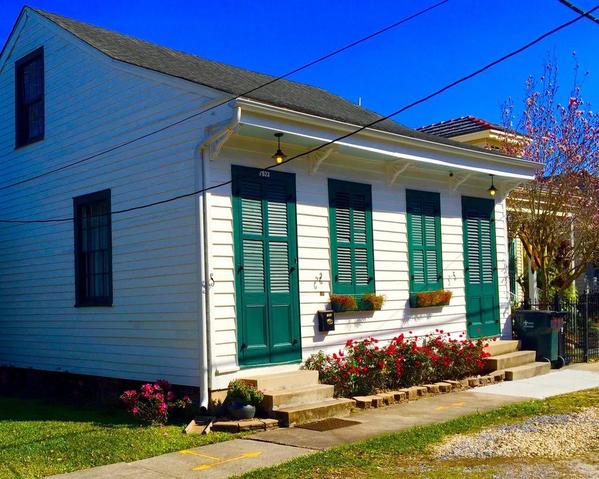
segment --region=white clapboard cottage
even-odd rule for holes
[[[269,170],[279,137],[287,158],[301,153],[377,119],[378,115],[319,88],[284,80],[233,99],[273,77],[192,56],[46,12],[24,8],[0,55],[0,219],[27,221],[0,224],[0,365],[135,380],[164,378],[176,384],[198,387],[204,400],[237,377],[297,370],[303,358],[319,350],[335,350],[350,338],[374,336],[385,340],[402,332],[420,335],[437,329],[468,333],[471,337],[509,334],[508,251],[504,197],[511,188],[533,177],[535,164],[411,129],[387,120],[316,152]],[[356,296],[371,292],[386,297],[381,310],[336,313],[334,331],[320,332],[317,312],[328,308],[330,293]],[[418,309],[410,298],[420,291],[451,290],[449,305]],[[406,92],[391,100],[400,103],[411,96]],[[228,99],[232,100],[205,113],[199,112]],[[26,222],[39,219],[64,219],[52,222]],[[498,194],[488,195],[492,180]]]

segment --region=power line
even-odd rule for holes
[[[237,95],[229,97],[218,103],[165,126],[91,155],[40,174],[11,183],[0,187],[0,191],[32,181],[64,170],[96,158],[100,156],[114,151],[188,121],[214,109],[224,105],[229,102],[245,96],[315,65],[387,32],[449,2],[451,0],[442,0],[432,5],[368,35],[352,42],[312,61],[274,78],[251,89]]]
[[[592,15],[589,12],[585,12],[579,7],[567,0],[558,0],[560,3],[576,12],[576,13],[584,15],[585,17],[598,24],[599,24],[599,18],[596,17]]]
[[[425,102],[501,63],[539,43],[546,38],[568,27],[599,8],[599,4],[587,12],[546,32],[533,40],[466,75],[446,85],[423,97],[408,104],[393,112],[374,121],[368,123],[348,133],[332,139],[304,152],[291,157],[278,164],[273,164],[262,170],[269,170],[320,150],[328,146],[343,140],[377,124],[393,117],[407,110]],[[111,212],[111,215],[122,214],[164,204],[181,199],[194,196],[209,191],[226,186],[232,183],[231,179],[209,187],[154,202]],[[10,220],[0,219],[0,223],[48,223],[72,221],[72,218],[39,219],[35,220]]]

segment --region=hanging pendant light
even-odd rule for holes
[[[497,189],[494,185],[494,175],[492,174],[490,174],[492,182],[490,187],[489,187],[487,191],[491,197],[495,197],[496,193],[497,193]]]
[[[288,157],[282,152],[281,147],[281,138],[284,134],[280,132],[278,132],[273,135],[277,138],[278,142],[278,144],[277,151],[271,157],[275,160],[276,164],[280,164],[284,162],[284,160]]]

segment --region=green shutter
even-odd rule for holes
[[[464,244],[464,262],[467,330],[470,338],[499,335],[500,331],[500,325],[499,302],[494,217],[494,201],[484,198],[462,197],[462,213]]]
[[[440,211],[440,195],[436,193],[411,190],[406,190],[406,200],[410,280],[410,293],[439,290],[443,288],[443,280],[441,244]]]
[[[374,266],[372,236],[372,208],[371,189],[369,185],[329,179],[329,186],[330,224],[332,268],[332,289],[334,294],[349,294],[358,296],[374,291]]]
[[[232,171],[236,304],[239,361],[241,366],[251,366],[300,360],[301,355],[297,258],[296,231],[295,176],[288,173],[267,171],[233,165]]]

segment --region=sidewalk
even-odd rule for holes
[[[322,432],[299,428],[285,428],[259,433],[243,438],[163,455],[130,463],[120,463],[53,477],[53,479],[110,479],[208,478],[221,479],[244,473],[257,468],[273,466],[294,458],[347,443],[423,425],[442,422],[461,416],[490,410],[508,404],[535,398],[543,398],[590,388],[599,387],[599,363],[588,365],[579,365],[534,378],[482,387],[467,391],[441,395],[379,409],[374,409],[356,412],[346,419],[356,421],[355,425]]]

